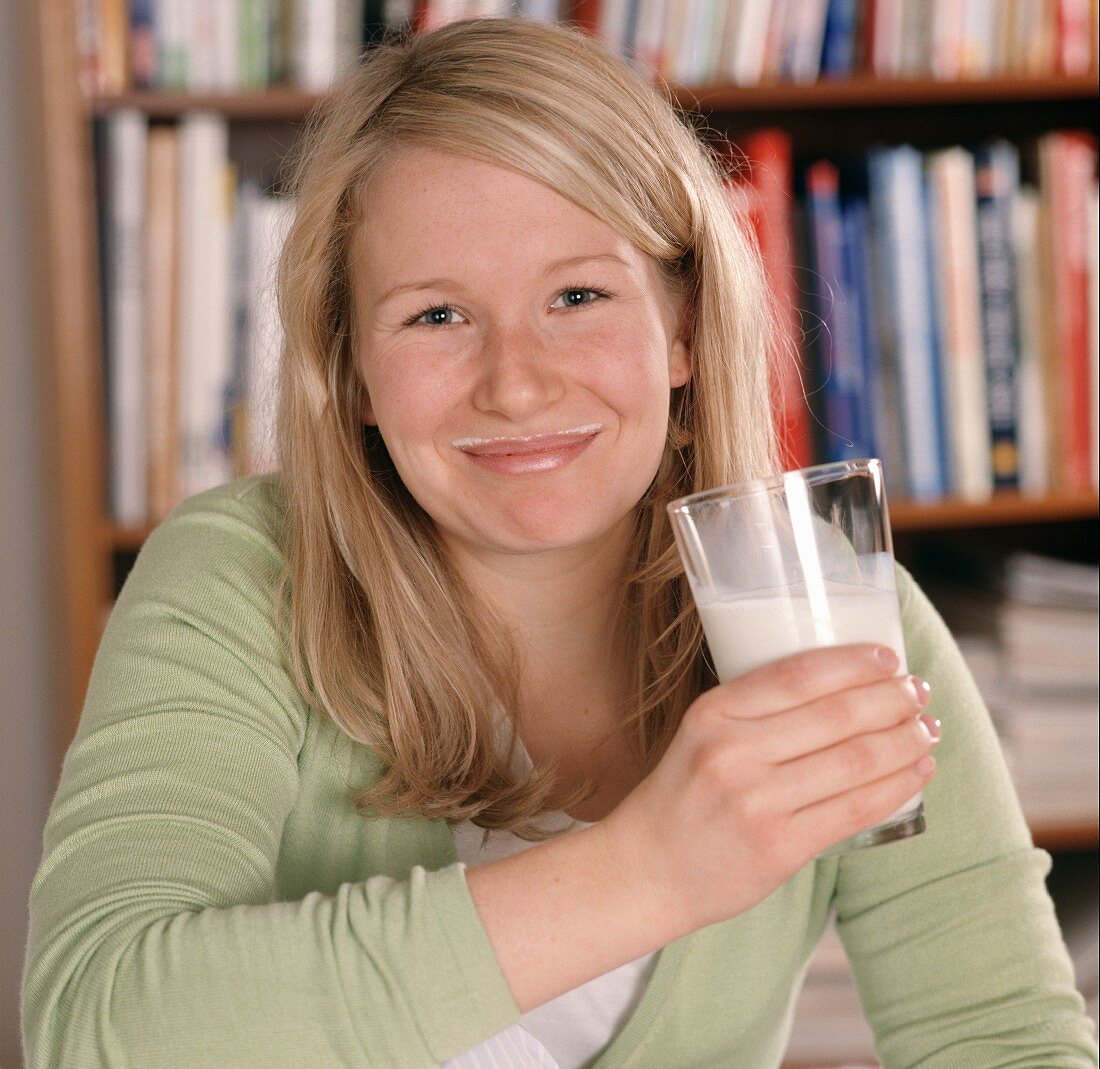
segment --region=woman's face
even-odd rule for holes
[[[473,552],[527,553],[591,544],[629,531],[632,511],[657,471],[666,436],[671,389],[685,384],[691,371],[686,347],[676,337],[678,310],[652,260],[603,222],[549,188],[509,169],[425,148],[408,148],[390,157],[363,197],[363,219],[352,248],[357,361],[367,391],[366,422],[376,424],[402,481],[448,542]]]

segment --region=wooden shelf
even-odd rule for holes
[[[153,119],[174,119],[193,111],[212,111],[234,120],[266,121],[271,120],[301,121],[318,105],[325,101],[325,95],[286,86],[276,86],[263,90],[232,93],[199,93],[156,91],[137,91],[96,97],[87,105],[93,115],[103,115],[126,108],[137,108]]]
[[[978,503],[948,498],[934,503],[890,502],[891,527],[896,531],[910,531],[955,528],[1010,526],[1026,524],[1096,519],[1100,508],[1100,498],[1094,493],[1057,494],[1043,497],[1030,497],[1014,493],[997,493],[987,501]]]
[[[1036,846],[1052,852],[1095,849],[1100,842],[1100,824],[1092,819],[1052,822],[1035,820],[1031,822],[1032,833]]]
[[[794,111],[881,107],[905,107],[1049,100],[1087,99],[1098,95],[1097,74],[1081,76],[1008,77],[947,81],[928,78],[912,79],[886,79],[864,76],[841,80],[799,84],[775,82],[746,87],[722,85],[689,88],[676,86],[672,91],[681,104],[695,109],[728,112],[743,110]]]
[[[885,79],[863,76],[842,80],[801,84],[774,82],[751,86],[714,85],[690,88],[669,85],[669,90],[681,105],[694,110],[735,111],[821,111],[871,107],[901,107],[1012,102],[1089,99],[1098,96],[1098,82],[1096,73],[1082,76],[1013,77],[952,81],[929,79]],[[233,93],[195,93],[149,90],[99,96],[87,103],[92,114],[101,115],[124,108],[138,108],[153,118],[171,119],[195,110],[211,110],[236,120],[302,120],[327,97],[285,85],[262,90]]]

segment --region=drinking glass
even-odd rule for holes
[[[899,655],[899,676],[908,672],[898,603],[892,546],[881,461],[868,459],[827,464],[706,491],[673,501],[668,510],[717,676],[722,683],[759,666],[810,648],[864,642],[887,644]],[[922,794],[917,794],[885,821],[862,831],[824,852],[829,855],[915,836],[925,830]]]

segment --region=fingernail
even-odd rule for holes
[[[927,705],[930,699],[930,685],[924,680],[918,677],[912,675],[907,678],[906,682],[914,701],[918,708],[922,708]]]
[[[885,646],[877,646],[874,651],[874,656],[877,662],[884,671],[893,672],[897,669],[900,663],[897,653],[889,647]]]
[[[914,769],[921,778],[926,779],[930,778],[936,769],[936,764],[933,758],[926,755],[915,764]]]
[[[942,736],[942,726],[940,720],[927,714],[921,714],[918,719],[929,738],[931,742],[938,743]]]

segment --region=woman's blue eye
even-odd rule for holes
[[[411,323],[422,323],[434,326],[450,325],[458,321],[458,316],[454,308],[448,305],[442,305],[433,307],[417,314],[407,322]]]
[[[554,303],[553,307],[574,307],[589,303],[598,298],[606,295],[601,291],[589,288],[575,287],[562,291]]]

